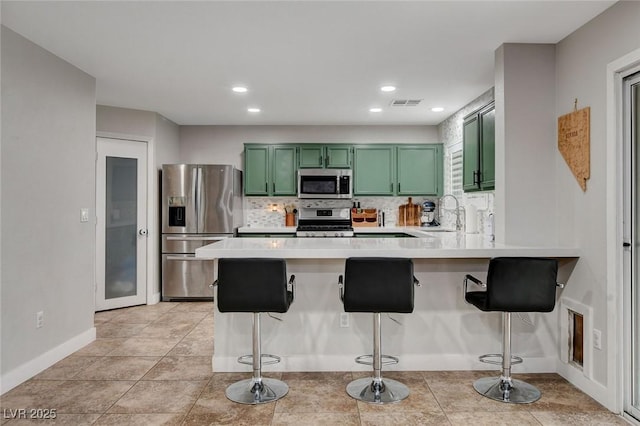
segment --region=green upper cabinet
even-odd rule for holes
[[[396,195],[441,196],[443,191],[443,149],[441,144],[422,144],[410,145],[388,144],[355,145],[339,144],[280,144],[276,145],[262,144],[245,144],[244,194],[248,196],[297,196],[297,168],[353,168],[353,196],[392,196]],[[487,125],[484,130],[490,131]]]
[[[271,154],[272,160],[271,179],[272,187],[272,191],[270,195],[276,196],[297,195],[297,165],[296,148],[291,146],[271,146],[272,150]]]
[[[322,168],[324,164],[324,145],[315,145],[309,144],[307,145],[301,145],[299,148],[300,155],[299,156],[299,162],[298,166],[301,168]]]
[[[333,144],[327,145],[305,144],[299,146],[299,168],[351,168],[351,145]]]
[[[297,183],[296,179],[297,163],[296,147],[291,145],[270,145],[246,144],[245,148],[244,195],[263,196],[295,196],[297,192]]]
[[[495,189],[495,108],[492,104],[491,107],[480,112],[480,120],[481,126],[480,130],[481,136],[481,145],[480,164],[481,162],[480,185],[482,190]]]
[[[353,188],[354,196],[369,195],[394,195],[395,191],[395,146],[381,145],[370,145],[368,146],[355,146],[353,150],[354,154],[353,178],[354,182]]]
[[[479,189],[477,178],[480,165],[480,154],[479,131],[478,116],[475,114],[465,119],[463,125],[463,189],[465,192]]]
[[[495,106],[493,102],[464,118],[463,128],[463,190],[466,192],[494,189],[495,185]]]
[[[244,183],[244,191],[245,195],[260,195],[265,196],[269,195],[270,170],[269,166],[270,158],[269,154],[270,150],[269,146],[245,146],[244,156],[245,154]]]
[[[401,145],[397,146],[397,195],[420,195],[441,196],[443,191],[443,150],[441,144],[428,145],[406,146]]]

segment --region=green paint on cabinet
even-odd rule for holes
[[[463,127],[463,191],[468,192],[494,189],[495,185],[495,106],[493,102],[465,117]]]

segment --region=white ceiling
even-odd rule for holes
[[[610,1],[395,1],[176,1],[44,2],[2,1],[1,19],[3,24],[97,78],[97,104],[155,111],[182,125],[209,124],[245,125],[254,124],[364,124],[435,125],[493,86],[494,51],[503,43],[556,43],[616,2]],[[422,99],[418,107],[391,108],[388,103],[394,99]],[[250,92],[240,95],[230,92],[233,85],[245,84]],[[381,93],[378,88],[387,83],[398,87],[394,94]],[[257,114],[246,113],[251,105],[263,109]],[[446,108],[440,114],[429,111],[434,105]],[[374,106],[383,107],[381,114],[368,112]]]

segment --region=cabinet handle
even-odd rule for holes
[[[398,183],[398,193],[402,192],[401,191],[401,183]]]
[[[268,193],[268,182],[265,182],[265,193]]]
[[[327,155],[325,158],[325,165],[328,166],[329,166],[330,162],[330,157]]]
[[[322,155],[320,155],[319,159],[319,163],[322,167],[323,163],[323,159]]]
[[[276,182],[272,183],[273,193],[275,193],[275,183]]]
[[[393,183],[391,183],[390,186],[390,191],[393,192]]]

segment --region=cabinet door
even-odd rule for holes
[[[299,146],[299,151],[300,153],[298,166],[301,168],[320,168],[324,167],[324,146],[308,144]]]
[[[495,185],[495,108],[492,104],[488,109],[481,111],[479,115],[480,119],[481,148],[480,157],[481,170],[480,177],[480,186],[482,190],[494,189]]]
[[[256,146],[254,147],[245,147],[245,160],[244,183],[244,191],[245,195],[268,195],[269,167],[269,146]]]
[[[327,145],[325,148],[325,168],[351,168],[351,151],[352,147],[349,145]]]
[[[463,129],[463,190],[466,192],[480,190],[478,176],[480,168],[479,166],[480,152],[479,128],[478,115],[476,114],[464,120]]]
[[[272,176],[272,180],[271,195],[276,196],[292,195],[297,195],[296,162],[296,148],[291,146],[271,146],[272,150],[271,154],[272,158],[271,164]]]
[[[429,146],[397,146],[397,174],[398,180],[397,195],[432,195],[437,196],[442,195],[443,178],[442,167],[442,149],[440,145],[433,145]]]
[[[354,195],[393,195],[395,190],[394,147],[386,146],[371,146],[367,147],[354,147],[354,169],[353,173],[354,177]]]

